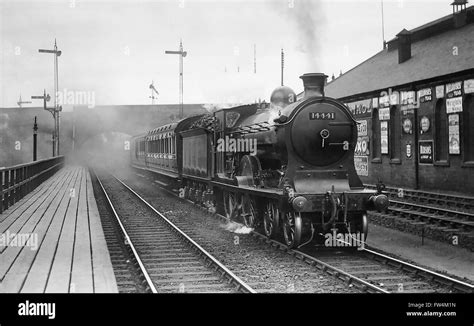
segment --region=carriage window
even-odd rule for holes
[[[448,157],[448,140],[447,117],[446,108],[444,100],[442,99],[437,101],[435,111],[435,161],[447,161]]]
[[[467,97],[465,101],[465,105],[463,109],[463,122],[464,144],[464,161],[469,162],[474,162],[474,96],[470,95],[472,96]]]

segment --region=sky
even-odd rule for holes
[[[59,58],[59,95],[66,111],[73,105],[151,104],[149,84],[153,81],[159,93],[156,103],[179,103],[179,72],[178,55],[166,55],[164,50],[178,50],[181,38],[187,55],[184,59],[184,103],[250,103],[260,99],[268,101],[272,90],[280,84],[280,50],[285,52],[284,84],[298,92],[302,90],[302,81],[297,77],[308,72],[323,72],[329,75],[343,73],[382,50],[382,0],[219,0],[137,0],[50,0],[46,1],[0,0],[0,107],[16,107],[20,93],[24,102],[34,95],[42,95],[43,88],[50,94],[54,93],[53,55],[38,53],[38,49],[52,49],[55,37],[62,54]],[[404,28],[411,29],[451,13],[451,0],[383,0],[385,40],[390,40]],[[26,106],[40,106],[42,101],[34,100]],[[254,73],[254,45],[256,50],[256,73]]]

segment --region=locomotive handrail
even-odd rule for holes
[[[64,165],[64,156],[58,156],[56,157],[50,158],[28,163],[20,164],[10,167],[6,167],[0,168],[0,213],[1,213],[15,203],[32,191],[39,185],[51,176]]]
[[[326,100],[332,102],[337,105],[341,105],[341,103],[335,99],[328,97],[324,96],[322,97],[312,97],[302,101],[302,102],[297,105],[295,110],[291,113],[291,118],[287,116],[287,120],[283,122],[276,122],[275,126],[281,126],[286,125],[293,121],[298,114],[303,108],[308,107],[306,106],[313,103],[311,102],[317,102],[322,100]],[[356,124],[357,122],[350,111],[345,105],[343,105],[344,110],[348,113],[348,117]]]

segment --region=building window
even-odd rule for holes
[[[464,138],[463,142],[464,146],[464,161],[469,162],[474,162],[474,96],[471,95],[465,99],[465,105],[463,109],[463,130]]]
[[[448,140],[447,117],[446,108],[444,100],[441,99],[437,101],[435,111],[435,161],[448,161]]]
[[[389,131],[390,143],[389,147],[390,151],[390,159],[400,159],[400,153],[401,149],[400,145],[401,141],[401,134],[400,109],[393,105],[390,109],[390,129]]]
[[[372,142],[371,140],[372,146],[372,159],[380,159],[380,123],[378,113],[378,109],[373,109],[372,116]]]

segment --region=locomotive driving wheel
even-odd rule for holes
[[[265,208],[263,224],[264,224],[264,231],[266,236],[270,238],[276,238],[278,234],[279,224],[279,210],[276,203],[270,201],[266,204]]]
[[[237,196],[234,192],[224,191],[224,208],[227,220],[228,219],[235,219],[239,214],[239,205],[238,201]]]
[[[297,247],[301,244],[302,230],[302,219],[300,213],[291,212],[287,212],[284,217],[283,222],[283,230],[285,242],[289,248],[293,248]]]
[[[243,221],[245,225],[246,226],[250,228],[255,228],[256,227],[257,219],[257,212],[255,200],[249,195],[245,194],[241,196],[241,216]]]
[[[353,217],[351,220],[348,224],[348,232],[351,234],[358,233],[362,233],[365,242],[368,234],[368,221],[367,214],[364,214]]]

